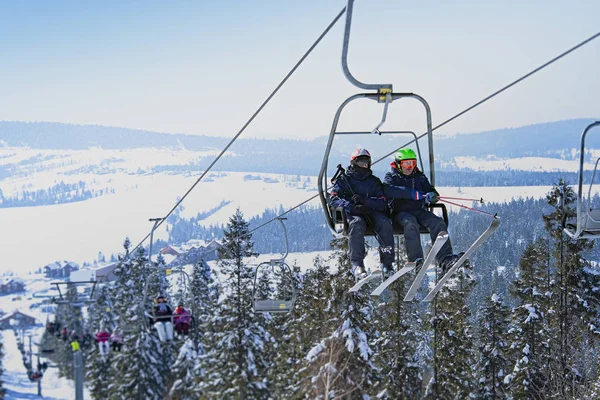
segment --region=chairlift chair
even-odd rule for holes
[[[79,307],[96,302],[95,295],[95,289],[98,281],[91,280],[89,281],[82,281],[60,282],[51,282],[52,285],[56,285],[56,288],[59,294],[59,298],[54,298],[53,302],[57,304],[69,304],[73,306]],[[67,285],[67,291],[68,289],[68,285],[72,285],[76,289],[80,285],[91,285],[91,289],[82,293],[77,292],[77,295],[75,299],[67,299],[66,296],[67,293],[63,294],[60,288],[62,284],[63,285]]]
[[[408,99],[416,100],[421,103],[425,110],[428,148],[429,154],[429,179],[431,184],[435,186],[435,177],[431,111],[429,105],[425,99],[415,93],[394,93],[391,84],[366,84],[359,81],[349,72],[347,57],[354,0],[348,0],[348,5],[346,9],[346,22],[343,45],[342,58],[342,68],[348,80],[354,85],[362,89],[378,91],[374,93],[360,93],[347,98],[340,106],[335,114],[318,178],[318,191],[327,225],[335,237],[348,236],[348,222],[344,210],[340,208],[333,208],[329,206],[330,195],[327,191],[327,171],[332,145],[336,135],[360,135],[409,134],[413,136],[421,165],[421,169],[424,173],[423,159],[421,155],[418,138],[414,132],[408,131],[388,131],[380,130],[386,121],[389,104],[397,100]],[[372,131],[338,132],[337,129],[341,113],[348,104],[359,99],[366,99],[376,101],[384,104],[382,119]],[[448,227],[448,214],[444,204],[431,204],[427,206],[430,211],[441,210],[443,219]],[[394,234],[403,234],[403,227],[394,224]],[[371,227],[367,227],[365,235],[375,237],[375,233]],[[429,231],[421,225],[420,230],[421,234],[429,234]]]
[[[181,277],[181,281],[183,284],[183,298],[187,295],[189,286],[190,278],[183,268],[159,268],[150,274],[147,278],[144,286],[143,295],[144,302],[148,297],[148,291],[150,283],[153,279],[159,278],[164,275],[168,277],[174,274],[179,274]],[[142,318],[144,326],[148,333],[153,333],[152,327],[155,317],[151,313],[144,309]],[[188,310],[191,316],[190,330],[192,330],[194,326],[194,317],[191,306]],[[169,322],[174,323],[174,315],[159,318],[163,321],[169,320]]]
[[[583,182],[584,170],[585,148],[585,139],[587,134],[591,129],[600,125],[600,121],[596,121],[587,126],[584,130],[581,137],[580,158],[578,176],[577,203],[577,214],[575,224],[565,224],[563,231],[573,239],[596,239],[600,238],[600,209],[594,209],[592,206],[592,188],[600,160],[600,157],[596,160],[588,192],[587,204],[583,200]]]
[[[273,259],[262,263],[257,266],[254,273],[253,298],[253,306],[254,312],[261,313],[286,313],[292,310],[296,300],[297,295],[294,281],[294,277],[291,268],[285,263],[285,259],[289,253],[288,248],[288,243],[287,232],[283,221],[286,218],[277,218],[283,227],[285,242],[285,253],[280,259]],[[270,267],[274,272],[276,268],[279,269],[282,278],[287,276],[290,287],[290,297],[287,299],[263,299],[259,298],[257,289],[259,272],[263,269]]]

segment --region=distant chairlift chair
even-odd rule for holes
[[[283,220],[286,218],[277,218],[282,225],[285,239],[285,254],[280,258],[261,263],[256,267],[254,275],[253,296],[254,301],[253,304],[254,311],[258,313],[286,313],[292,310],[297,296],[293,273],[289,266],[285,263],[285,259],[289,253],[288,250],[288,241],[286,229]],[[286,299],[258,299],[257,282],[260,270],[268,267],[272,268],[274,273],[276,268],[280,270],[282,282],[286,281],[282,278],[287,278],[287,282],[289,282],[290,298]]]
[[[184,269],[180,267],[176,268],[162,268],[153,266],[151,262],[150,264],[152,269],[156,269],[146,279],[143,291],[143,297],[144,301],[149,298],[149,293],[148,293],[152,280],[160,279],[163,275],[167,277],[174,274],[179,274],[181,278],[180,282],[182,283],[183,289],[182,298],[187,298],[187,294],[190,286],[190,277]],[[169,321],[174,327],[174,321],[175,315],[171,315],[167,317],[160,317],[155,321],[155,317],[148,311],[143,311],[143,319],[145,328],[148,333],[152,333],[153,331],[152,327],[155,322],[159,322]],[[194,318],[193,308],[189,306],[188,310],[190,313],[191,318],[190,325],[190,330],[193,330],[195,325]],[[170,303],[170,307],[174,308]]]
[[[600,209],[593,209],[591,204],[592,196],[591,190],[594,183],[594,179],[600,162],[600,158],[597,159],[588,191],[588,195],[587,204],[584,204],[583,197],[583,183],[584,169],[585,147],[585,139],[587,134],[591,129],[600,125],[600,121],[596,121],[587,126],[584,130],[581,137],[580,162],[578,176],[577,205],[577,215],[575,224],[568,224],[565,220],[564,232],[574,239],[596,239],[600,238]]]

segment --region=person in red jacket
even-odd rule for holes
[[[111,335],[110,334],[106,329],[102,328],[101,328],[99,332],[96,334],[96,341],[98,342],[98,346],[100,354],[103,357],[107,355],[109,351],[109,340]]]

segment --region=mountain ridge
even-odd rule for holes
[[[5,146],[41,149],[82,150],[97,147],[105,149],[124,149],[154,147],[184,148],[193,151],[204,151],[224,148],[231,139],[214,136],[164,133],[144,130],[96,125],[81,125],[51,122],[0,121],[0,140]],[[435,154],[443,159],[459,155],[470,156],[483,156],[487,147],[491,155],[515,157],[519,156],[550,155],[564,149],[579,147],[579,138],[583,129],[594,120],[590,118],[575,119],[533,124],[520,127],[506,128],[470,133],[459,133],[450,137],[435,137]],[[323,151],[327,138],[323,136],[311,140],[243,138],[239,139],[245,152],[284,151],[294,149],[305,152],[318,150]],[[385,151],[403,144],[396,139],[384,136],[382,141],[372,143],[373,152]],[[338,139],[343,153],[348,152],[346,142],[354,143],[355,139],[346,140]],[[600,141],[590,135],[590,143],[594,146],[600,146]],[[518,142],[519,146],[513,144]]]

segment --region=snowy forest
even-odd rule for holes
[[[97,190],[86,188],[86,184],[83,180],[77,183],[69,184],[61,182],[52,186],[47,189],[40,189],[33,191],[24,191],[14,196],[4,196],[0,189],[0,208],[38,206],[67,203],[81,201],[104,195],[105,194],[114,193],[114,189],[103,189]]]
[[[203,262],[194,265],[188,286],[162,276],[152,283],[146,299],[143,288],[151,271],[146,251],[141,248],[130,255],[131,243],[126,239],[114,283],[102,286],[96,303],[91,305],[84,319],[76,306],[59,304],[55,321],[80,335],[106,328],[124,332],[124,349],[101,358],[93,345],[82,348],[86,356],[86,382],[94,399],[358,399],[595,399],[600,397],[599,345],[599,307],[600,271],[588,256],[594,242],[586,240],[572,241],[562,231],[562,222],[574,217],[575,193],[561,180],[537,206],[545,210],[535,226],[530,226],[528,240],[511,240],[516,233],[507,216],[495,239],[503,243],[486,243],[472,259],[470,267],[457,271],[457,286],[443,289],[432,303],[402,301],[414,275],[408,274],[393,285],[385,301],[371,297],[368,290],[350,295],[347,290],[354,284],[344,238],[331,241],[333,252],[329,258],[316,257],[307,270],[294,263],[291,276],[273,274],[269,269],[258,277],[254,295],[254,267],[244,262],[257,252],[249,225],[239,210],[231,217],[224,231],[218,262],[220,278]],[[184,302],[193,312],[194,324],[186,339],[164,343],[146,326],[144,313],[151,309],[154,295],[166,292],[172,303]],[[253,298],[288,298],[293,284],[299,291],[293,311],[286,314],[254,313]],[[43,336],[42,347],[55,349],[50,358],[61,366],[61,375],[72,377],[70,344],[48,332]],[[456,213],[453,218],[477,235],[488,223]],[[397,265],[406,262],[401,240],[396,249]],[[517,257],[515,270],[507,274],[508,254]],[[424,298],[425,285],[417,298]]]

